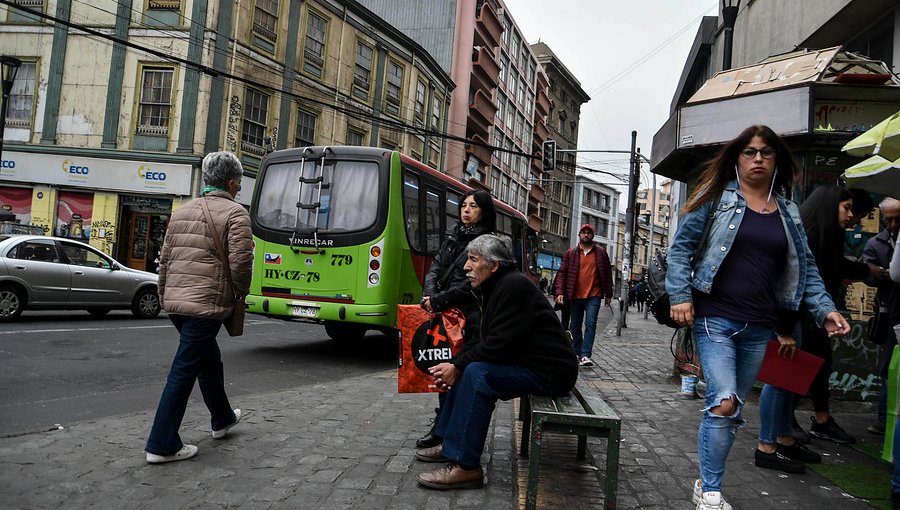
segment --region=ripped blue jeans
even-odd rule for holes
[[[706,402],[698,433],[698,446],[701,479],[703,491],[720,491],[727,458],[736,432],[744,423],[741,413],[744,402],[755,381],[763,360],[767,343],[774,335],[774,328],[763,324],[733,321],[722,317],[696,317],[693,326],[693,333],[706,385]],[[709,410],[736,396],[735,411],[731,416],[719,416]]]

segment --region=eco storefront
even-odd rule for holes
[[[4,152],[0,178],[0,207],[14,212],[17,221],[41,227],[47,235],[84,240],[116,258],[129,267],[154,271],[156,252],[161,243],[171,210],[192,194],[192,165],[81,157],[62,154],[45,154],[18,152]]]

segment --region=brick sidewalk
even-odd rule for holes
[[[126,508],[157,509],[238,507],[245,508],[375,509],[462,508],[518,509],[523,506],[528,462],[516,457],[521,424],[514,420],[517,402],[499,402],[483,457],[488,483],[483,490],[437,492],[418,487],[414,476],[433,467],[414,460],[414,441],[426,430],[434,402],[433,395],[397,394],[394,370],[370,376],[346,379],[327,385],[310,385],[277,392],[244,396],[233,403],[246,411],[246,419],[223,441],[210,439],[208,416],[203,404],[191,403],[181,432],[184,441],[200,446],[199,456],[189,461],[157,466],[146,465],[142,450],[155,410],[82,422],[61,430],[0,438],[0,494],[6,508]],[[623,417],[618,508],[690,508],[690,485],[698,473],[696,434],[702,403],[680,395],[680,383],[673,380],[668,330],[635,313],[628,316],[629,327],[617,338],[607,310],[595,344],[596,367],[581,369],[581,374]],[[752,466],[758,423],[757,405],[752,400],[744,411],[750,426],[738,434],[722,491],[736,509],[795,508],[868,508],[864,501],[850,498],[817,474],[788,475]],[[545,442],[539,498],[541,508],[589,509],[602,506],[604,440],[590,439],[587,463],[575,461],[575,438],[550,435]],[[844,404],[835,415],[848,431],[862,439],[873,412],[865,406]],[[816,443],[828,463],[858,461],[861,455],[850,448]],[[872,469],[888,469],[874,463]]]

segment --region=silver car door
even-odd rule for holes
[[[63,263],[55,242],[51,239],[37,239],[32,238],[23,240],[7,253],[10,275],[22,282],[28,289],[29,294],[28,299],[30,305],[64,305],[68,300],[71,276],[68,265]]]
[[[59,241],[63,252],[67,256],[71,273],[71,289],[69,298],[71,303],[83,303],[93,305],[119,305],[131,303],[134,282],[128,273],[119,269],[114,261],[98,250],[85,244],[72,241]]]

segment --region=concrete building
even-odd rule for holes
[[[200,188],[199,164],[204,154],[221,149],[235,152],[244,163],[245,177],[238,201],[249,205],[257,169],[268,144],[276,149],[317,144],[369,145],[400,149],[438,168],[445,161],[445,139],[431,134],[447,130],[447,109],[454,86],[447,71],[419,44],[353,0],[263,1],[174,0],[74,2],[70,0],[22,1],[16,7],[0,6],[0,53],[22,59],[11,96],[0,176],[0,205],[9,205],[22,222],[42,226],[46,232],[85,239],[132,267],[150,269],[171,211]],[[104,38],[107,33],[138,48]],[[44,14],[63,19],[62,23],[51,23]],[[74,29],[86,25],[101,35]]]
[[[721,8],[718,17],[703,17],[671,102],[670,117],[653,138],[651,171],[678,180],[673,190],[672,224],[677,226],[679,206],[683,203],[702,163],[722,145],[750,124],[765,123],[787,139],[801,168],[798,200],[817,182],[833,182],[844,169],[860,160],[841,153],[840,147],[861,131],[900,109],[900,88],[890,72],[900,66],[900,12],[898,0],[769,0],[729,3],[738,5],[733,33],[730,72],[722,72],[726,35]],[[824,51],[840,46],[837,52]]]
[[[547,74],[550,85],[550,110],[548,118],[549,138],[556,141],[558,153],[556,163],[556,169],[543,175],[544,197],[542,211],[543,224],[541,234],[546,242],[542,243],[541,252],[547,255],[563,252],[575,242],[570,236],[573,213],[573,185],[575,181],[576,152],[564,152],[577,149],[577,144],[581,105],[591,100],[577,79],[545,43],[539,42],[531,46],[541,66]]]
[[[454,138],[448,141],[446,162],[440,170],[471,185],[487,188],[497,197],[527,215],[532,228],[540,231],[542,220],[540,208],[544,192],[539,183],[542,172],[539,149],[548,134],[545,122],[551,106],[547,91],[548,81],[512,16],[501,0],[421,0],[413,10],[405,0],[360,0],[369,8],[417,41],[432,54],[450,75],[457,87],[452,94],[447,129]],[[504,149],[492,151],[491,146]]]

